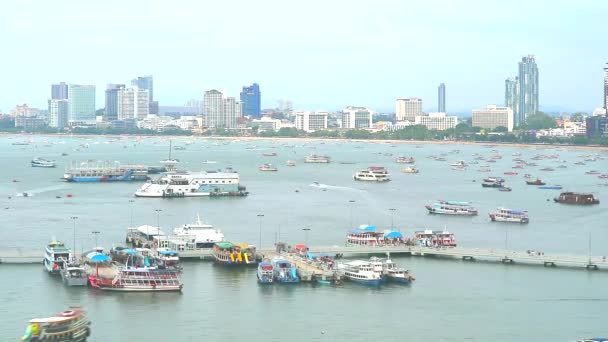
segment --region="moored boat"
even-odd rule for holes
[[[529,219],[527,211],[511,209],[503,208],[498,208],[497,210],[489,214],[491,221],[497,222],[523,223],[521,224],[529,223]]]
[[[272,284],[274,280],[273,277],[273,266],[271,263],[264,261],[265,262],[261,262],[258,266],[257,273],[257,278],[259,283],[262,284]]]
[[[326,156],[316,155],[317,154],[312,154],[308,156],[306,156],[304,162],[307,163],[329,163],[330,161],[330,157]]]
[[[358,260],[353,261],[338,265],[338,271],[347,279],[351,281],[359,284],[368,285],[379,285],[381,282],[381,275],[379,272],[375,271],[373,266],[370,262]]]
[[[558,203],[570,204],[579,205],[591,205],[600,203],[599,199],[594,196],[593,194],[589,193],[566,192],[562,192],[559,196],[554,198],[554,201]]]
[[[271,262],[273,269],[273,278],[275,282],[284,283],[299,283],[300,281],[296,271],[296,267],[289,262],[289,261],[279,257],[274,257]]]
[[[277,153],[275,152],[271,152],[273,153],[263,153],[262,156],[277,156]]]
[[[478,211],[472,206],[470,202],[450,201],[441,200],[431,205],[427,205],[425,206],[430,214],[458,215],[463,216],[474,216],[478,214]]]
[[[488,178],[484,178],[483,181],[489,183],[501,183],[505,182],[505,179],[500,177],[486,177]]]
[[[87,286],[88,280],[87,273],[84,266],[79,264],[66,264],[60,271],[62,279],[65,285],[70,286]]]
[[[366,169],[356,172],[353,178],[359,181],[366,181],[385,182],[391,180],[389,171],[385,167],[377,166],[371,166]]]
[[[248,245],[247,243],[235,244],[225,241],[223,242],[215,242],[212,253],[216,263],[233,266],[242,265],[257,265],[259,260],[257,255],[255,246]]]
[[[495,182],[491,183],[481,183],[482,187],[487,188],[500,188],[504,187],[503,183],[498,183]]]
[[[118,269],[117,276],[113,279],[107,279],[92,275],[89,276],[89,281],[92,287],[103,290],[127,292],[156,292],[181,291],[183,287],[178,271],[174,270],[165,270],[153,269],[145,267],[142,268],[128,267]]]
[[[424,247],[456,247],[456,241],[453,233],[451,233],[445,229],[442,231],[437,230],[437,231],[426,229],[424,231],[415,231],[415,238],[420,245]]]
[[[538,188],[540,189],[557,190],[561,190],[563,187],[560,185],[545,186],[547,185],[543,186],[539,186]]]
[[[24,336],[20,340],[24,342],[52,341],[63,342],[85,342],[91,333],[90,326],[90,322],[87,318],[84,309],[76,306],[72,306],[67,310],[53,316],[45,318],[37,318],[30,320]]]
[[[73,255],[71,250],[66,247],[63,242],[57,241],[54,239],[48,243],[45,249],[45,254],[43,262],[44,267],[49,273],[56,274],[60,273],[61,269],[65,267],[69,261],[73,259]]]
[[[413,157],[409,157],[402,156],[398,157],[395,160],[396,163],[405,164],[413,164],[415,163],[415,159]]]
[[[413,167],[408,167],[401,169],[401,172],[404,173],[408,173],[412,174],[419,173],[419,170],[417,168]]]
[[[537,178],[536,180],[532,181],[526,181],[526,184],[529,185],[545,185],[546,183],[542,181],[543,180]]]
[[[69,168],[67,168],[62,179],[69,182],[102,182],[125,181],[145,181],[149,179],[148,174],[148,169],[146,166],[138,165],[122,165],[118,162],[102,161],[88,161],[77,164],[71,164]]]
[[[296,165],[295,161],[289,160],[287,160],[285,164],[287,166],[292,167],[296,166]]]
[[[388,255],[387,259],[383,261],[382,266],[382,274],[385,279],[389,281],[406,284],[409,284],[416,279],[408,273],[410,272],[407,269],[400,267],[390,259],[390,255]]]
[[[187,240],[188,242],[193,243],[196,249],[206,248],[211,249],[216,242],[220,242],[224,240],[224,234],[218,229],[214,228],[214,226],[208,223],[203,223],[197,214],[197,220],[193,223],[183,225],[173,229],[173,234],[181,239]]]

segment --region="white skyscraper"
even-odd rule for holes
[[[327,129],[328,125],[328,119],[329,113],[326,111],[318,111],[312,112],[305,110],[296,110],[295,113],[295,121],[296,129],[301,130],[308,132],[313,132],[319,130]]]
[[[67,126],[68,120],[68,99],[52,99],[48,101],[49,123],[49,127],[57,128],[61,129]]]
[[[241,103],[237,101],[234,97],[225,97],[224,92],[214,89],[204,92],[203,117],[204,126],[211,128],[235,128],[237,125],[237,121],[242,115],[242,108]]]
[[[89,124],[93,124],[96,122],[95,103],[95,85],[89,85],[69,84],[68,89],[68,122],[70,125]]]
[[[135,88],[120,88],[118,91],[118,111],[117,116],[118,120],[133,119],[145,119],[149,113],[149,93],[147,89]]]
[[[487,129],[494,129],[500,126],[505,127],[510,133],[513,129],[514,125],[514,119],[513,110],[508,107],[498,107],[495,105],[489,105],[484,109],[474,109],[472,112],[472,127],[479,127]]]
[[[363,129],[372,127],[372,122],[373,112],[370,108],[363,107],[347,106],[342,112],[341,123],[341,127],[347,129]]]
[[[396,121],[407,121],[414,122],[416,116],[422,115],[422,100],[418,98],[404,98],[396,100]]]

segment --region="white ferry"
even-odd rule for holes
[[[46,270],[50,273],[59,274],[61,270],[73,257],[71,250],[66,247],[63,243],[54,239],[50,242],[46,246],[44,259],[43,264]]]
[[[387,169],[383,167],[377,166],[371,166],[366,169],[358,171],[353,177],[355,180],[366,181],[370,181],[383,182],[391,180],[390,175]]]
[[[419,170],[417,168],[413,167],[408,167],[401,169],[401,172],[404,173],[408,173],[412,174],[419,173]]]
[[[56,166],[56,162],[53,160],[49,160],[39,157],[35,157],[31,162],[31,166],[34,167],[51,168],[55,168]]]
[[[401,157],[397,157],[395,160],[396,163],[405,164],[413,164],[415,163],[415,159],[413,157],[409,157],[399,156]]]
[[[198,214],[196,223],[186,224],[173,229],[173,234],[178,237],[186,239],[194,244],[196,248],[212,248],[216,242],[224,241],[224,234],[219,230],[214,228],[213,225],[206,223],[202,223]]]
[[[154,197],[161,198],[184,197],[223,196],[244,196],[249,195],[245,187],[239,184],[239,173],[230,169],[223,171],[189,172],[167,174],[156,180],[148,182],[135,192],[135,197]]]
[[[472,206],[470,202],[450,201],[441,200],[437,202],[430,205],[425,206],[430,214],[458,215],[463,216],[474,216],[478,214],[478,211]]]
[[[264,164],[258,168],[261,171],[267,171],[274,172],[278,171],[278,168],[275,167],[271,164],[268,163]]]
[[[529,223],[529,219],[527,211],[510,209],[502,208],[498,208],[497,210],[489,214],[491,221],[499,222],[522,223],[522,224]]]
[[[326,156],[316,155],[317,154],[312,154],[308,156],[306,156],[304,162],[307,163],[329,163],[330,161],[330,157]]]
[[[359,284],[370,285],[379,285],[381,282],[381,274],[376,271],[371,263],[364,261],[357,260],[339,265],[339,269],[345,278],[349,279],[349,280]]]

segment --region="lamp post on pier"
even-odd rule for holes
[[[95,243],[95,249],[99,248],[98,247],[98,238],[97,238],[100,233],[99,231],[94,231],[90,232],[94,235]]]
[[[131,199],[130,201],[129,199],[130,207],[130,223],[129,228],[133,228],[133,205],[135,201],[136,200]]]
[[[302,228],[302,231],[306,232],[305,233],[305,244],[307,248],[308,246],[308,234],[311,229],[312,228],[304,227],[306,228]]]
[[[257,214],[257,216],[259,219],[259,244],[258,249],[261,250],[262,248],[262,220],[264,216],[264,214]]]
[[[350,212],[350,224],[349,229],[352,229],[353,227],[353,206],[356,201],[354,200],[349,200]]]
[[[73,259],[77,259],[75,258],[76,250],[76,220],[79,218],[76,216],[72,216],[69,218],[73,220],[73,251],[72,256],[73,254]]]
[[[396,209],[397,208],[389,208],[389,210],[391,213],[391,231],[395,230],[394,229],[394,216]]]

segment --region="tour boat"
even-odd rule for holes
[[[273,153],[263,153],[262,156],[268,156],[272,157],[277,156],[277,153],[275,152],[271,152]]]
[[[112,279],[107,279],[94,275],[89,275],[89,281],[92,287],[103,290],[129,292],[156,292],[181,291],[183,287],[178,271],[174,270],[167,270],[153,269],[145,267],[140,268],[130,267],[118,269],[117,275]]]
[[[146,183],[134,193],[136,197],[153,197],[162,198],[185,197],[224,196],[247,196],[248,194],[244,186],[239,185],[239,174],[229,168],[224,171],[191,172],[173,173],[169,173],[155,180]]]
[[[66,170],[62,178],[66,182],[103,182],[126,181],[145,181],[149,179],[148,174],[148,167],[140,165],[123,165],[117,162],[105,161],[89,161],[80,163],[72,163]]]
[[[338,265],[338,269],[343,276],[349,280],[359,284],[368,285],[379,285],[381,282],[381,274],[375,271],[373,266],[370,262],[358,260],[353,261]]]
[[[261,171],[267,171],[274,172],[278,171],[278,168],[275,167],[271,164],[268,163],[264,164],[258,168]]]
[[[271,263],[267,262],[262,262],[258,265],[257,274],[257,278],[259,283],[262,284],[272,284],[274,280],[273,279],[273,266]]]
[[[506,180],[504,178],[498,177],[486,177],[488,178],[484,178],[483,181],[489,183],[502,183]]]
[[[496,182],[492,182],[494,183],[481,183],[482,187],[487,188],[500,188],[504,187],[503,183],[502,182],[498,183]]]
[[[506,175],[518,175],[518,173],[513,171],[508,171],[503,173]]]
[[[179,227],[173,229],[173,234],[178,237],[194,244],[194,247],[198,249],[203,248],[212,248],[216,242],[220,242],[224,240],[224,234],[218,229],[214,228],[214,226],[210,224],[201,222],[200,216],[197,215],[197,219],[195,223],[185,224]]]
[[[563,187],[560,185],[554,185],[550,186],[541,186],[537,187],[540,189],[551,190],[561,190]]]
[[[592,170],[585,172],[585,174],[592,175],[596,175],[600,174],[600,172],[596,170]]]
[[[599,199],[594,196],[593,194],[589,193],[564,192],[563,192],[559,196],[554,198],[554,201],[558,203],[570,204],[579,205],[591,205],[600,203]]]
[[[419,173],[419,170],[417,168],[411,167],[408,167],[401,169],[401,172],[404,173]]]
[[[55,168],[56,166],[56,162],[53,160],[48,160],[43,158],[37,157],[38,158],[34,158],[31,162],[31,166],[34,167],[51,168]]]
[[[425,205],[430,214],[458,215],[463,216],[474,216],[478,214],[478,211],[472,206],[470,202],[450,201],[446,201],[442,200],[430,205]]]
[[[522,223],[522,224],[529,223],[529,219],[527,211],[510,209],[502,208],[498,208],[497,210],[489,214],[491,221],[496,222]]]
[[[371,166],[366,169],[356,172],[353,178],[360,181],[368,181],[383,182],[391,180],[390,175],[387,169],[383,167],[379,166]]]
[[[415,163],[415,159],[413,157],[409,157],[399,156],[401,157],[397,157],[395,160],[396,163],[405,164],[413,164]]]
[[[60,271],[62,279],[65,285],[70,286],[87,286],[88,280],[87,273],[83,265],[75,264],[67,264]]]
[[[529,185],[545,185],[546,183],[542,181],[543,180],[537,178],[536,180],[532,181],[526,181],[526,184]]]
[[[169,140],[170,143],[169,148],[169,154],[168,158],[160,161],[160,163],[166,164],[173,165],[180,163],[180,160],[171,157],[172,147],[172,142],[173,141]]]
[[[215,242],[212,253],[216,263],[233,266],[242,265],[258,265],[258,257],[256,253],[256,247],[246,244],[248,243],[235,244],[226,241],[222,242]]]
[[[423,231],[415,231],[415,238],[421,246],[426,247],[456,247],[456,241],[454,235],[446,230],[440,231],[435,231],[427,229]]]
[[[292,167],[296,166],[296,163],[295,162],[291,160],[287,160],[285,164],[287,166]]]
[[[84,309],[72,305],[69,309],[51,317],[31,319],[24,335],[21,339],[22,342],[63,341],[85,342],[91,333],[90,326],[90,322],[87,318]]]
[[[61,270],[69,261],[73,259],[73,255],[70,249],[68,249],[62,242],[54,240],[50,242],[46,246],[43,264],[46,270],[50,273],[59,274]]]
[[[416,279],[408,273],[410,272],[407,269],[400,267],[390,259],[390,255],[383,261],[382,266],[382,273],[384,280],[391,281],[399,283],[409,284]]]
[[[307,163],[329,163],[330,161],[330,157],[326,156],[316,155],[317,154],[312,154],[308,156],[306,156],[304,162]]]
[[[466,168],[467,166],[466,162],[464,160],[460,160],[454,163],[450,164],[450,166],[460,168]]]
[[[276,257],[271,260],[271,262],[273,269],[273,278],[275,282],[284,283],[299,283],[300,281],[296,271],[296,267],[286,260],[279,257]]]

